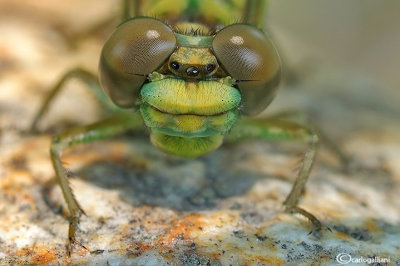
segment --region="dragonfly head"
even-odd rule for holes
[[[256,27],[246,24],[234,24],[207,35],[194,24],[186,23],[187,31],[179,32],[174,28],[156,19],[147,17],[139,17],[127,21],[118,26],[104,46],[100,61],[100,81],[107,94],[116,105],[123,108],[131,108],[139,105],[144,122],[151,130],[152,143],[161,149],[174,154],[187,157],[197,156],[208,152],[220,145],[223,137],[235,123],[240,112],[246,115],[254,115],[265,109],[275,96],[280,77],[280,59],[269,37]],[[198,152],[194,152],[194,147],[205,147]]]

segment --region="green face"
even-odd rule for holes
[[[123,22],[113,33],[104,46],[100,62],[100,77],[102,85],[108,95],[115,104],[124,108],[139,106],[144,122],[151,130],[151,140],[155,146],[169,153],[184,157],[196,157],[212,151],[222,143],[224,134],[228,132],[237,120],[239,113],[254,114],[263,110],[274,97],[280,72],[280,62],[275,50],[267,36],[256,28],[245,24],[236,24],[228,26],[212,35],[208,34],[209,30],[205,25],[190,23],[179,23],[174,26],[175,31],[157,19],[142,17]]]
[[[141,113],[147,126],[153,130],[174,136],[193,138],[194,137],[206,137],[217,134],[224,134],[235,122],[238,115],[238,105],[240,104],[241,98],[239,91],[232,87],[216,81],[187,82],[183,80],[171,78],[167,78],[162,80],[148,83],[143,86],[141,90],[141,94],[143,101],[140,107]],[[212,100],[205,102],[209,95],[213,95]]]

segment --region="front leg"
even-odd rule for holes
[[[47,95],[44,99],[39,110],[38,110],[33,119],[29,131],[34,134],[37,130],[38,124],[47,111],[57,95],[62,92],[65,87],[64,85],[72,79],[76,79],[84,83],[90,90],[100,101],[105,108],[111,111],[115,111],[118,109],[108,101],[100,85],[96,76],[90,72],[84,69],[78,67],[70,70],[64,74],[56,84],[54,84]]]
[[[299,174],[296,179],[289,194],[284,202],[285,211],[291,213],[298,213],[308,218],[312,223],[314,227],[314,231],[318,233],[322,227],[321,224],[316,217],[302,208],[298,207],[298,203],[305,189],[305,185],[307,181],[317,154],[318,141],[318,137],[313,129],[291,122],[274,119],[256,120],[254,119],[244,118],[238,122],[227,137],[228,140],[235,140],[255,138],[262,139],[280,141],[297,141],[305,143],[308,145],[307,151],[305,152]]]
[[[80,217],[84,212],[77,201],[69,185],[68,179],[68,174],[61,161],[61,154],[63,150],[74,145],[88,143],[93,141],[107,138],[124,132],[129,129],[136,129],[141,127],[143,122],[139,114],[131,112],[133,113],[123,113],[112,117],[103,121],[87,126],[83,126],[77,127],[67,130],[53,138],[51,145],[50,152],[51,158],[58,182],[61,188],[70,213],[69,231],[68,236],[67,251],[67,255],[70,256],[72,247],[76,242],[76,233]]]

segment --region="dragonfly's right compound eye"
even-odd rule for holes
[[[280,74],[281,66],[278,54],[271,40],[265,33],[253,26],[245,24],[234,24],[224,28],[215,35],[212,44],[213,51],[219,62],[230,76],[238,81],[238,87],[241,92],[243,101],[243,113],[250,115],[255,115],[265,109],[275,96],[280,78]]]
[[[99,68],[101,84],[107,94],[115,104],[121,107],[126,108],[133,107],[139,95],[139,91],[146,79],[146,76],[157,69],[166,61],[176,48],[177,42],[175,35],[170,27],[158,20],[146,17],[140,17],[128,21],[117,27],[104,45],[101,55]]]

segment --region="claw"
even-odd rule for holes
[[[67,257],[70,258],[71,256],[72,251],[73,247],[73,246],[77,244],[88,252],[92,253],[88,248],[79,242],[78,241],[69,239],[69,243],[68,243],[66,248],[67,250]],[[71,242],[72,241],[74,242]]]
[[[315,238],[320,239],[322,237],[324,229],[325,230],[326,230],[330,232],[332,232],[331,228],[329,228],[329,227],[322,224],[321,225],[321,226],[317,228],[312,228],[312,230],[307,234],[310,235],[312,234]]]
[[[324,225],[312,214],[301,208],[296,206],[292,207],[289,207],[285,206],[285,211],[292,214],[295,213],[302,215],[308,219],[312,224],[312,228],[308,235],[312,235],[318,239],[322,238],[322,231],[325,230],[332,232],[332,230],[328,227]]]
[[[81,215],[84,214],[82,210],[80,210],[78,214],[79,215],[75,215],[70,218],[69,229],[68,238],[68,242],[66,247],[67,251],[67,256],[70,258],[73,247],[77,244],[87,251],[89,252],[89,249],[82,244],[78,241],[76,239],[76,233],[79,228],[79,220]]]

